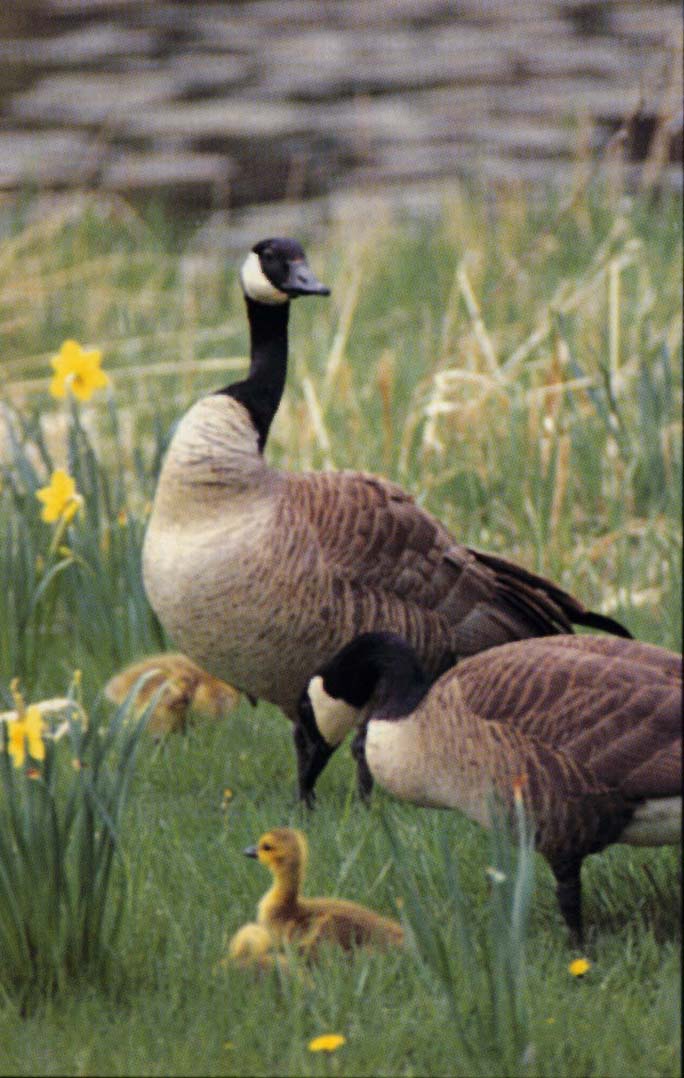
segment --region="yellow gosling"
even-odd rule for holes
[[[257,859],[270,870],[274,878],[273,886],[259,902],[257,916],[258,924],[264,927],[278,943],[293,942],[307,955],[312,956],[322,941],[332,941],[347,951],[357,946],[402,946],[405,932],[399,922],[381,915],[357,903],[335,898],[306,898],[299,896],[305,873],[308,852],[306,838],[301,832],[288,828],[276,828],[261,836],[257,845],[249,847],[244,851],[246,855]]]
[[[241,968],[254,968],[265,971],[273,968],[276,958],[274,938],[267,928],[256,922],[247,922],[233,936],[230,942],[227,956],[229,961]]]
[[[139,714],[147,705],[154,694],[164,685],[163,692],[148,722],[148,732],[157,737],[187,729],[188,712],[192,711],[213,720],[221,720],[234,710],[241,698],[238,690],[205,672],[202,668],[180,653],[164,653],[149,657],[128,666],[112,677],[105,687],[106,697],[117,704],[122,704],[138,679],[145,674],[151,675],[140,690],[136,702],[136,710]]]

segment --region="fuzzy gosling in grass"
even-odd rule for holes
[[[283,956],[276,955],[276,945],[274,937],[265,926],[256,922],[247,922],[231,937],[227,958],[221,961],[222,966],[231,963],[243,969],[250,968],[265,971],[272,969],[277,961],[283,961]]]
[[[163,626],[179,648],[216,677],[224,678],[250,697],[271,701],[295,723],[299,697],[315,671],[358,633],[374,629],[393,630],[410,640],[433,678],[461,657],[513,639],[571,631],[574,623],[623,634],[627,633],[616,621],[592,612],[554,584],[503,558],[460,546],[451,534],[397,485],[372,475],[352,471],[291,473],[273,468],[264,457],[265,445],[287,381],[289,309],[294,298],[329,294],[310,269],[299,242],[277,236],[258,242],[248,254],[240,273],[250,331],[250,368],[246,377],[198,400],[179,422],[163,462],[143,549],[143,576],[148,597]],[[299,770],[309,766],[310,747],[300,729],[296,742]]]
[[[158,738],[170,733],[185,731],[190,710],[211,720],[222,720],[236,708],[240,700],[240,693],[230,685],[209,674],[185,656],[177,653],[162,653],[134,662],[113,676],[105,685],[105,696],[116,704],[122,704],[138,680],[144,675],[149,675],[137,694],[135,705],[137,713],[142,712],[156,692],[163,686],[162,692],[147,723],[148,732]]]
[[[336,943],[346,950],[365,945],[384,947],[402,945],[404,938],[403,928],[398,921],[383,916],[357,903],[332,897],[308,898],[300,895],[306,868],[308,848],[304,834],[291,828],[274,828],[261,836],[257,844],[246,849],[244,854],[257,859],[271,871],[275,882],[258,904],[257,923],[269,932],[277,945],[286,942],[294,944],[305,954],[313,957],[319,944],[325,941]],[[231,942],[231,949],[240,950],[242,928]],[[245,947],[249,946],[254,932],[250,929]]]
[[[524,801],[535,828],[536,849],[546,857],[555,876],[560,909],[575,939],[582,939],[581,867],[584,857],[616,842],[638,845],[675,844],[682,838],[682,657],[664,649],[637,641],[591,636],[557,636],[510,643],[469,658],[431,684],[413,647],[392,633],[368,633],[350,643],[312,679],[300,705],[300,718],[312,737],[333,729],[340,738],[352,723],[361,722],[355,748],[362,772],[399,798],[421,806],[457,809],[489,828],[493,797],[511,812],[515,786],[521,779]]]

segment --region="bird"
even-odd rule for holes
[[[223,967],[231,963],[242,969],[252,968],[261,971],[271,970],[277,963],[286,969],[286,961],[285,956],[276,954],[275,942],[272,934],[265,926],[256,922],[247,922],[231,937],[227,956],[218,964]]]
[[[147,722],[147,731],[157,738],[173,732],[184,732],[187,726],[189,710],[217,721],[224,718],[238,706],[240,693],[230,685],[208,674],[184,655],[176,653],[162,653],[147,657],[131,664],[111,677],[105,687],[105,696],[116,704],[122,704],[141,676],[148,675],[136,694],[135,708],[138,713],[142,712],[157,691],[163,689]]]
[[[627,636],[631,635],[614,619],[590,611],[555,584],[501,557],[459,545],[447,529],[396,483],[358,471],[289,472],[271,467],[263,455],[270,427],[286,385],[290,303],[297,296],[326,296],[330,290],[317,280],[298,241],[275,237],[256,243],[239,271],[250,330],[249,375],[199,399],[179,421],[162,464],[143,546],[143,580],[150,603],[173,643],[208,672],[229,682],[253,700],[264,699],[279,707],[293,723],[299,775],[308,767],[313,747],[296,721],[299,697],[314,672],[360,632],[391,630],[410,640],[433,678],[461,658],[512,639],[571,632],[573,623]]]
[[[257,924],[270,933],[275,947],[288,943],[293,945],[308,957],[314,957],[321,942],[331,941],[347,951],[365,945],[385,947],[404,945],[404,932],[400,923],[354,902],[331,897],[305,898],[300,895],[307,865],[308,845],[304,832],[285,827],[277,827],[263,834],[256,845],[248,846],[243,853],[257,859],[271,871],[275,882],[257,905]],[[251,929],[245,935],[243,926],[230,943],[230,952],[239,955],[250,950],[255,931]],[[254,950],[258,961],[263,958],[262,937],[257,938]]]
[[[662,648],[633,640],[587,635],[561,635],[508,643],[466,659],[431,683],[412,645],[393,633],[366,633],[349,643],[312,679],[301,703],[303,721],[314,724],[322,715],[327,728],[348,724],[353,711],[359,729],[354,748],[364,772],[397,798],[422,806],[458,809],[485,827],[492,827],[492,799],[512,814],[517,790],[533,823],[536,849],[546,858],[555,877],[559,907],[573,938],[582,940],[581,869],[583,859],[613,843],[659,845],[680,842],[682,819],[682,657]]]

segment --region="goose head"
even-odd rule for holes
[[[298,296],[309,295],[326,296],[330,294],[329,288],[319,282],[307,262],[305,254],[300,244],[293,239],[276,237],[262,240],[255,244],[245,259],[240,272],[241,285],[246,298],[255,302],[273,306],[287,303]]]
[[[364,633],[351,641],[311,678],[299,701],[295,736],[299,768],[300,796],[309,804],[313,803],[315,782],[332,754],[349,732],[373,717],[388,717],[397,718],[410,713],[425,694],[429,683],[413,647],[397,634],[383,632]]]
[[[294,829],[282,827],[272,829],[261,836],[256,845],[248,846],[244,851],[245,855],[256,859],[266,866],[276,877],[294,871],[303,875],[307,859],[307,842],[303,833]]]

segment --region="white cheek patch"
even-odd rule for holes
[[[341,700],[328,695],[323,686],[323,680],[321,676],[316,676],[309,683],[308,692],[318,729],[329,746],[337,746],[351,730],[357,725],[361,711]]]
[[[250,252],[242,266],[240,275],[243,291],[248,297],[258,302],[273,305],[289,302],[289,296],[275,287],[268,279],[261,268],[258,256],[255,252]]]

